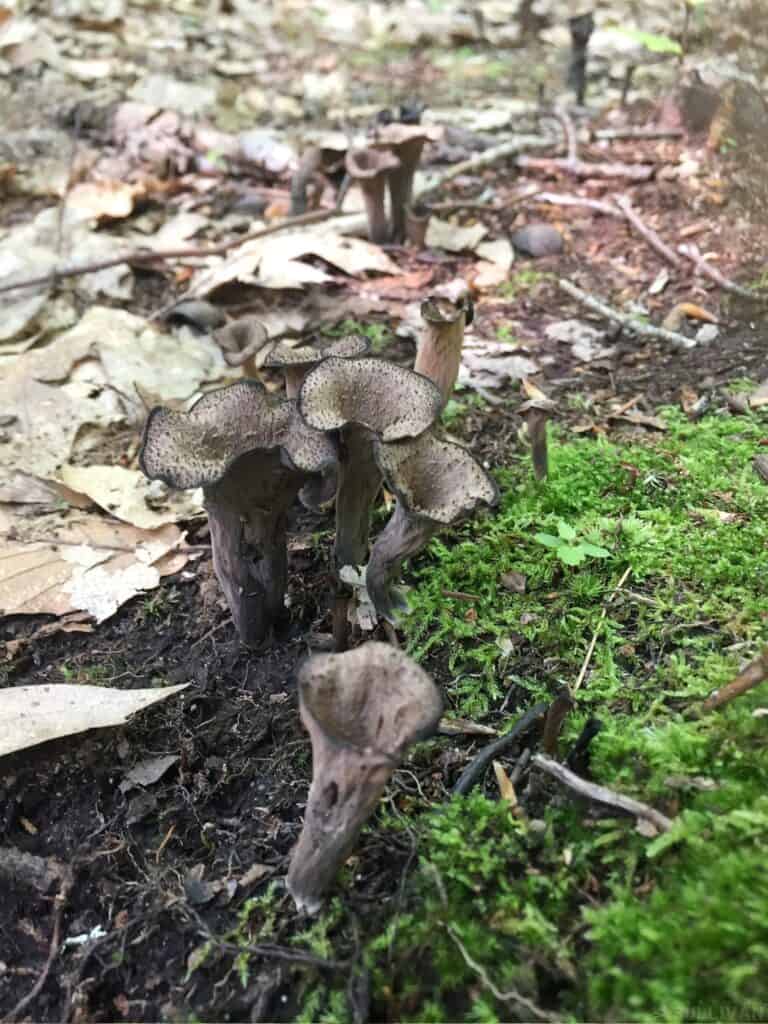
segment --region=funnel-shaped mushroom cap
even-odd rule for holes
[[[409,145],[418,144],[419,148],[425,141],[440,141],[445,133],[441,126],[435,125],[407,124],[402,122],[389,122],[391,123],[376,125],[374,145],[390,147],[401,160],[401,151]]]
[[[431,324],[455,324],[463,314],[465,318],[465,324],[471,324],[473,316],[473,305],[468,293],[458,296],[455,300],[447,296],[435,295],[431,296],[422,303],[420,310],[422,318]]]
[[[367,428],[387,441],[419,436],[434,422],[441,409],[441,395],[435,385],[425,377],[396,365],[375,358],[349,359],[330,357],[322,362],[307,374],[299,395],[299,410],[309,426],[326,431],[339,429],[350,423]]]
[[[350,150],[346,157],[346,167],[351,179],[363,183],[399,166],[399,160],[394,154],[386,150],[372,149],[362,149]]]
[[[498,499],[498,490],[494,481],[478,462],[459,444],[438,439],[431,431],[417,438],[390,444],[374,442],[376,460],[388,485],[410,513],[446,525],[471,512],[480,504],[495,505]]]
[[[404,653],[386,644],[372,642],[342,654],[316,656],[306,663],[299,674],[301,717],[311,737],[313,753],[313,776],[301,836],[292,856],[286,884],[300,908],[314,912],[319,908],[321,896],[348,855],[362,827],[373,810],[390,777],[410,745],[435,732],[444,706],[439,691],[430,677]]]
[[[446,525],[475,510],[480,503],[495,504],[499,495],[494,481],[463,447],[457,444],[440,440],[430,431],[416,439],[390,444],[374,442],[376,460],[389,486],[398,497],[394,512],[373,547],[366,575],[366,584],[369,595],[379,615],[391,622],[395,621],[397,611],[405,607],[405,602],[392,583],[404,561],[423,549],[441,525]]]
[[[243,317],[230,323],[214,332],[214,337],[222,350],[226,362],[230,365],[241,365],[252,358],[256,366],[263,364],[263,360],[272,348],[267,328],[256,317]]]
[[[252,451],[279,449],[294,468],[309,473],[318,473],[335,461],[335,450],[330,438],[303,423],[294,403],[273,397],[256,381],[244,380],[202,396],[187,413],[175,412],[159,406],[151,410],[145,427],[139,458],[142,470],[151,479],[159,478],[174,489],[209,486],[220,481],[238,458]]]
[[[309,367],[330,356],[341,358],[355,358],[366,354],[370,347],[370,341],[362,335],[350,334],[339,338],[317,338],[308,343],[292,347],[285,342],[277,343],[266,358],[264,365],[270,367]]]
[[[440,388],[444,403],[448,400],[453,390],[460,368],[465,326],[473,321],[473,306],[467,290],[461,293],[454,290],[454,295],[432,295],[421,305],[421,314],[426,324],[420,336],[414,369],[428,377]]]

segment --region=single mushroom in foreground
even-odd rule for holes
[[[159,407],[151,409],[144,431],[138,462],[149,479],[162,479],[170,488],[203,488],[209,522],[214,570],[221,585],[242,642],[253,647],[263,642],[283,610],[287,576],[286,515],[299,490],[313,475],[322,473],[335,462],[335,448],[331,438],[306,426],[293,403],[268,394],[258,382],[246,380],[204,395],[186,414]]]
[[[556,407],[556,403],[533,385],[528,384],[526,391],[530,397],[518,407],[518,413],[523,417],[531,446],[532,460],[536,480],[544,480],[548,474],[548,458],[547,423]]]
[[[388,241],[390,233],[385,204],[385,193],[388,174],[398,167],[399,160],[389,151],[366,148],[348,151],[346,159],[346,168],[352,182],[360,186],[363,196],[367,216],[370,240],[375,243],[382,244]]]
[[[373,454],[373,437],[388,441],[417,437],[435,421],[441,409],[441,397],[435,385],[425,377],[406,369],[376,358],[344,359],[329,356],[307,374],[298,397],[299,410],[309,426],[317,430],[338,432],[338,484],[336,498],[335,562],[338,572],[346,565],[360,566],[367,560],[369,527],[372,506],[381,485],[381,474]]]
[[[405,608],[405,602],[392,585],[404,561],[421,550],[441,526],[448,525],[475,511],[480,504],[495,505],[498,499],[498,489],[492,478],[461,445],[439,439],[432,430],[415,439],[388,444],[379,442],[374,445],[376,459],[388,486],[397,497],[395,509],[385,528],[374,543],[366,575],[366,588],[378,614],[390,623],[394,623],[397,611]]]
[[[436,141],[442,138],[442,129],[437,126],[424,126],[416,124],[396,123],[376,125],[373,145],[380,149],[387,150],[396,157],[398,163],[388,171],[388,182],[390,198],[391,234],[389,240],[399,244],[405,242],[407,213],[412,201],[414,178],[425,142],[429,140]]]
[[[435,733],[444,706],[440,694],[432,679],[408,656],[388,644],[370,642],[344,654],[318,655],[307,661],[298,674],[301,717],[312,741],[312,778],[301,835],[293,852],[286,883],[299,909],[312,913],[319,911],[323,895],[350,852],[364,824],[373,811],[390,778],[411,745]]]
[[[270,352],[274,343],[270,341],[267,329],[257,318],[249,316],[235,320],[213,332],[213,336],[222,351],[224,359],[229,366],[242,366],[244,377],[254,377]]]
[[[421,315],[424,321],[424,327],[419,338],[414,370],[430,378],[440,389],[445,405],[453,392],[461,363],[465,327],[473,322],[473,305],[467,289],[466,293],[453,298],[445,296],[433,295],[421,305]]]

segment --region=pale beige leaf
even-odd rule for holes
[[[202,491],[163,492],[158,499],[156,482],[151,482],[139,471],[117,466],[94,465],[90,466],[73,466],[65,465],[58,471],[58,480],[75,492],[86,495],[102,508],[116,518],[143,529],[150,529],[191,517],[202,513]]]
[[[97,728],[112,727],[125,724],[132,715],[181,691],[191,684],[186,683],[159,689],[141,689],[127,690],[87,685],[53,684],[13,687],[0,690],[0,757],[47,741]]]
[[[514,260],[514,251],[513,247],[509,241],[505,239],[498,239],[493,241],[483,242],[476,246],[476,252],[482,259],[494,264],[506,271],[510,269]]]
[[[135,197],[143,192],[140,186],[123,182],[99,180],[101,181],[81,182],[76,184],[70,189],[66,199],[67,208],[76,210],[90,218],[99,219],[103,218],[120,219],[128,217],[132,213]]]
[[[99,622],[109,617],[123,604],[138,594],[158,586],[161,576],[180,570],[188,556],[183,547],[184,534],[173,524],[154,530],[142,530],[127,524],[106,520],[103,516],[84,512],[54,513],[24,518],[15,507],[0,506],[0,613],[5,614],[47,614],[62,615],[77,611],[86,612]]]
[[[501,762],[494,760],[492,763],[496,779],[502,799],[509,803],[510,807],[516,808],[518,803],[514,786],[505,769]]]
[[[426,239],[427,247],[442,249],[451,252],[472,251],[486,235],[488,229],[481,224],[464,227],[433,217],[429,221]]]

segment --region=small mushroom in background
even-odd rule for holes
[[[519,414],[523,417],[531,447],[534,473],[537,480],[544,480],[548,474],[547,423],[556,407],[556,403],[550,399],[538,388],[525,379],[523,385],[523,391],[528,397],[518,408]]]
[[[291,858],[286,884],[299,909],[311,913],[318,912],[323,895],[353,847],[366,820],[372,814],[390,778],[410,746],[435,733],[443,710],[442,698],[432,679],[408,656],[388,644],[371,642],[343,654],[317,655],[307,661],[298,674],[301,718],[311,738],[313,759],[312,778],[301,835]]]
[[[264,363],[274,344],[269,338],[267,328],[255,317],[242,317],[213,332],[214,339],[221,349],[224,359],[229,366],[242,366],[244,377],[254,377],[257,371]]]
[[[421,250],[425,247],[428,228],[431,215],[431,208],[424,203],[416,202],[408,207],[406,211],[406,240],[416,248]]]
[[[416,124],[391,123],[376,126],[373,145],[389,151],[397,158],[398,164],[388,172],[388,182],[390,198],[391,233],[390,240],[399,245],[405,241],[407,213],[412,201],[414,179],[424,145],[426,141],[439,141],[443,135],[443,129],[437,126],[423,126]]]
[[[414,370],[430,378],[441,390],[444,406],[451,396],[460,367],[465,326],[471,324],[473,317],[473,306],[465,284],[465,293],[452,297],[433,295],[422,304],[421,313],[425,326],[419,338]]]
[[[245,380],[203,395],[186,414],[159,407],[151,409],[144,431],[138,462],[146,476],[178,489],[202,487],[209,521],[214,570],[221,585],[242,642],[252,647],[262,643],[283,611],[287,576],[287,512],[303,484],[335,463],[336,452],[331,438],[306,426],[299,415],[295,403],[269,395],[257,381]]]
[[[298,166],[291,179],[291,198],[290,215],[295,216],[305,213],[308,207],[308,193],[311,189],[319,200],[326,182],[336,189],[337,193],[341,189],[345,171],[345,156],[348,149],[348,141],[345,135],[339,132],[323,132],[314,136],[310,134],[305,136],[305,140],[310,146],[302,155]]]
[[[371,346],[369,340],[361,334],[350,334],[339,338],[318,337],[307,343],[284,341],[276,343],[264,360],[263,366],[273,368],[279,368],[284,371],[286,398],[296,399],[307,371],[329,356],[344,358],[352,358],[365,355]]]
[[[385,204],[385,193],[388,174],[398,167],[399,162],[396,156],[385,150],[366,148],[348,151],[346,159],[346,169],[352,183],[358,184],[362,192],[367,215],[369,239],[376,244],[386,243],[389,239],[390,233]]]
[[[594,28],[594,13],[592,9],[572,17],[568,21],[571,38],[571,54],[568,73],[568,85],[575,90],[578,105],[583,105],[585,98],[587,75],[588,45]]]
[[[405,602],[391,584],[405,560],[421,551],[441,526],[448,525],[475,511],[481,502],[491,507],[498,502],[498,489],[492,478],[462,445],[438,439],[431,430],[415,439],[391,443],[376,442],[374,446],[376,460],[388,486],[397,497],[395,509],[385,528],[374,543],[366,574],[366,588],[378,614],[390,623],[394,623],[396,612],[405,607]]]

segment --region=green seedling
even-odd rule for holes
[[[555,556],[564,564],[570,566],[580,565],[588,558],[606,558],[610,556],[610,552],[603,547],[579,538],[576,529],[562,519],[557,522],[557,535],[541,532],[535,533],[534,538],[538,543],[552,550]]]

